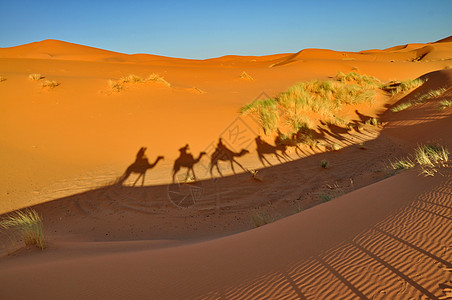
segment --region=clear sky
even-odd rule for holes
[[[333,1],[301,0],[295,1],[277,0],[185,1],[82,0],[75,1],[25,0],[0,0],[0,47],[9,47],[46,39],[56,39],[129,54],[144,53],[187,58],[208,58],[231,54],[244,55],[261,55],[294,52],[307,48],[321,48],[346,51],[356,51],[376,48],[381,49],[397,45],[415,42],[430,42],[452,35],[452,0],[361,0],[357,1],[345,0]]]

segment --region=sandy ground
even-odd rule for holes
[[[6,246],[0,258],[0,288],[7,299],[100,299],[359,299],[440,299],[452,286],[451,261],[451,182],[450,164],[433,177],[420,176],[418,169],[402,172],[388,170],[389,161],[411,154],[418,144],[435,142],[452,149],[452,108],[438,110],[439,101],[452,98],[452,42],[447,39],[437,43],[404,45],[387,49],[349,53],[309,48],[298,53],[256,57],[229,56],[208,60],[187,60],[145,55],[126,55],[53,40],[0,49],[0,75],[7,79],[0,83],[0,128],[1,193],[0,214],[31,206],[43,216],[48,247],[43,251],[12,245]],[[262,134],[254,118],[240,116],[238,108],[259,97],[274,96],[299,81],[332,78],[338,71],[349,72],[353,70],[387,81],[423,77],[427,83],[401,98],[380,94],[375,103],[347,107],[347,117],[362,125],[354,130],[325,132],[319,147],[300,146],[301,153],[291,149],[290,158],[281,165],[273,154],[267,157],[272,166],[263,167],[256,154],[255,137]],[[236,152],[243,148],[251,152],[237,159],[247,169],[258,170],[257,180],[236,166],[236,175],[224,161],[220,167],[226,177],[210,176],[207,165],[220,136]],[[180,148],[187,144],[196,158],[202,150],[208,153],[194,166],[199,182],[172,184],[171,170]],[[113,184],[133,161],[139,148],[144,146],[150,161],[165,156],[147,174],[143,185],[131,186],[138,176],[133,174],[121,185]],[[152,73],[160,73],[172,86],[154,82],[127,84],[120,93],[111,89],[108,82],[132,74],[145,77]],[[407,101],[438,88],[447,89],[441,96],[398,113],[387,110],[394,103]],[[254,229],[252,215],[265,214],[276,222]],[[44,80],[56,80],[61,84],[53,89],[40,87]],[[365,118],[378,117],[381,125],[362,124]],[[34,82],[27,77],[37,72],[46,78]],[[321,159],[331,162],[328,170],[320,167]],[[332,144],[340,145],[340,151],[325,151]],[[245,71],[253,80],[239,77]]]

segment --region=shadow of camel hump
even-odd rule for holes
[[[286,151],[287,147],[287,146],[282,144],[278,144],[275,146],[269,144],[263,140],[262,140],[261,136],[257,136],[255,139],[256,145],[256,149],[258,157],[263,166],[265,167],[265,165],[264,161],[268,163],[270,167],[272,165],[267,159],[264,155],[267,154],[274,154],[280,163],[282,163],[282,159],[288,161],[290,158],[285,151]],[[278,151],[282,153],[280,155]]]
[[[214,152],[211,156],[210,166],[209,168],[211,176],[213,177],[213,169],[215,166],[220,176],[224,176],[223,175],[220,170],[219,165],[219,161],[229,161],[232,170],[235,175],[236,173],[234,167],[235,162],[243,171],[247,171],[234,157],[240,157],[249,153],[248,149],[243,149],[238,153],[231,150],[226,147],[223,143],[221,137]]]
[[[198,157],[198,158],[195,159],[192,154],[188,152],[189,150],[189,146],[187,143],[185,146],[179,149],[180,154],[178,158],[175,160],[172,173],[172,179],[174,184],[175,180],[175,177],[179,170],[183,167],[187,168],[187,172],[185,180],[189,177],[189,172],[191,171],[193,175],[194,180],[196,180],[196,176],[193,167],[195,164],[199,162],[202,157],[202,156],[206,155],[206,152],[201,152]]]
[[[143,187],[145,179],[145,175],[148,169],[154,168],[159,161],[160,160],[165,158],[162,156],[158,156],[155,161],[151,165],[145,155],[146,147],[141,147],[138,152],[136,156],[136,160],[128,167],[122,176],[117,179],[116,184],[122,185],[129,177],[133,173],[140,174],[132,185],[135,186],[139,179],[143,179],[141,184]]]

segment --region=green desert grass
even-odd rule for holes
[[[391,111],[394,112],[399,112],[404,110],[412,106],[414,104],[411,102],[403,102],[405,103],[401,103],[391,108]]]
[[[277,97],[263,100],[257,100],[241,108],[241,114],[252,113],[257,115],[264,133],[268,134],[274,131],[278,126],[279,120],[282,120],[290,126],[290,131],[295,132],[307,123],[311,123],[308,114],[313,113],[317,115],[316,120],[333,123],[341,126],[349,123],[337,117],[337,113],[341,110],[344,105],[350,105],[359,104],[367,102],[372,103],[375,99],[376,94],[382,83],[377,78],[353,72],[346,74],[339,72],[334,80],[316,80],[301,82],[297,83],[278,95]]]
[[[409,158],[399,159],[390,163],[391,169],[396,170],[401,170],[413,168],[417,165],[421,168],[421,174],[425,176],[433,176],[437,173],[439,168],[445,167],[448,161],[449,150],[443,146],[436,144],[427,144],[425,145],[420,145],[416,148],[414,152],[413,159]]]
[[[415,158],[416,162],[420,165],[421,169],[421,173],[425,176],[434,176],[437,171],[439,167],[443,167],[448,161],[448,157],[449,151],[444,147],[440,145],[429,144],[427,145],[421,145],[416,148],[415,153]]]
[[[404,93],[420,86],[424,83],[424,81],[420,79],[408,79],[410,80],[401,81],[400,83],[392,92],[393,95],[401,93]]]
[[[391,168],[394,170],[400,170],[412,168],[416,165],[415,164],[411,159],[400,159],[393,162],[390,162]]]
[[[393,112],[399,112],[404,110],[414,105],[423,103],[431,99],[436,98],[442,95],[446,90],[445,88],[439,88],[441,89],[432,90],[427,93],[420,96],[411,101],[407,102],[401,103],[391,108],[392,113]]]
[[[265,134],[268,134],[274,131],[277,127],[279,119],[278,105],[275,99],[271,98],[265,99],[258,99],[242,107],[240,111],[243,114],[253,113],[258,116],[258,120]]]
[[[36,81],[40,80],[44,78],[41,74],[33,73],[35,74],[29,74],[29,79]]]
[[[440,101],[439,109],[442,110],[443,110],[451,106],[452,106],[452,100],[446,100],[448,99]]]
[[[23,211],[17,211],[9,215],[4,219],[0,221],[0,228],[2,231],[6,231],[9,236],[16,234],[20,235],[24,241],[25,245],[33,245],[41,249],[45,248],[45,243],[43,227],[42,219],[36,211],[32,209],[27,209]]]

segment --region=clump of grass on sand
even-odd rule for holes
[[[436,90],[432,90],[425,94],[411,101],[401,103],[391,108],[392,113],[393,112],[399,112],[404,110],[414,105],[420,104],[424,102],[433,98],[436,98],[442,95],[446,90],[447,89],[441,88]]]
[[[439,109],[442,110],[444,110],[449,107],[452,106],[452,100],[444,100],[440,101]]]
[[[5,77],[1,76],[0,77],[0,82],[6,81],[7,79]]]
[[[43,226],[42,219],[36,211],[32,209],[27,209],[23,211],[17,211],[11,214],[4,219],[0,221],[0,230],[7,231],[10,235],[19,234],[22,238],[26,246],[33,245],[41,249],[44,249],[46,245],[45,244]]]
[[[172,85],[163,78],[163,77],[155,73],[153,73],[149,75],[146,80],[147,81],[159,82],[164,84],[169,87]]]
[[[243,114],[252,112],[256,114],[265,133],[268,134],[278,128],[278,123],[280,119],[291,127],[289,131],[296,132],[305,124],[310,122],[309,114],[313,114],[318,121],[338,122],[342,125],[346,124],[336,116],[344,105],[351,105],[374,101],[377,91],[382,84],[377,78],[352,72],[348,74],[339,72],[334,80],[315,80],[297,83],[274,98],[254,101],[240,109]]]
[[[416,162],[420,165],[421,169],[421,173],[425,176],[433,176],[438,171],[438,167],[444,167],[448,161],[448,157],[449,151],[445,147],[438,145],[428,144],[430,145],[422,145],[417,147],[415,151],[415,158]]]
[[[122,91],[124,87],[123,86],[120,82],[115,81],[111,80],[109,80],[109,84],[112,90],[113,88],[113,91],[118,92]]]
[[[403,102],[405,103],[401,103],[395,106],[390,109],[393,112],[399,112],[404,110],[412,106],[414,104],[411,102]]]
[[[254,113],[258,116],[258,120],[265,134],[268,134],[276,129],[279,119],[278,108],[276,100],[272,98],[268,98],[266,99],[261,99],[255,100],[249,104],[242,107],[240,111],[243,114]]]
[[[254,78],[244,71],[243,71],[240,76],[241,79],[252,80],[254,80]]]
[[[46,87],[51,89],[56,87],[60,85],[60,83],[56,81],[45,80],[45,81],[41,83],[43,84],[41,84],[43,88],[47,88]]]
[[[144,79],[141,77],[134,74],[130,74],[126,76],[119,79],[118,81],[121,83],[135,83],[144,82]]]
[[[109,80],[109,85],[113,91],[117,92],[121,92],[127,85],[142,83],[151,82],[157,82],[162,83],[167,86],[170,87],[170,83],[166,81],[163,77],[155,73],[151,73],[146,79],[142,77],[138,76],[134,74],[130,74],[117,80]]]
[[[252,216],[252,220],[255,228],[271,223],[275,221],[276,219],[275,217],[267,213],[260,211],[255,213]]]
[[[392,94],[395,95],[395,94],[404,93],[411,90],[416,88],[422,85],[425,82],[421,79],[411,79],[403,81],[402,81],[392,90]]]
[[[412,168],[415,166],[414,162],[409,159],[401,159],[394,162],[390,162],[391,168],[394,170],[400,170]]]
[[[322,160],[320,163],[321,167],[325,169],[326,169],[328,168],[330,163],[328,163],[330,162],[326,160]]]
[[[29,74],[29,76],[28,76],[30,80],[36,81],[40,80],[44,78],[41,74]]]
[[[437,173],[439,168],[445,167],[448,161],[448,156],[449,152],[448,149],[440,145],[434,144],[419,145],[415,150],[413,159],[410,158],[402,159],[389,163],[392,170],[401,170],[413,168],[417,165],[421,168],[421,174],[425,176],[433,176]]]

